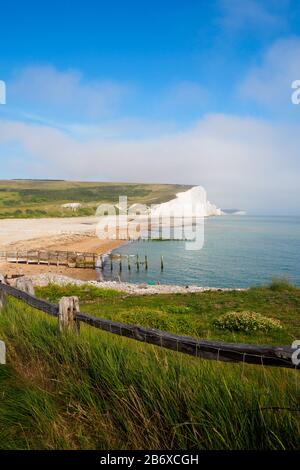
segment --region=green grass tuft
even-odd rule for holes
[[[272,291],[292,291],[296,288],[286,279],[282,278],[274,278],[271,283],[269,287]]]

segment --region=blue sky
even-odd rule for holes
[[[300,1],[286,0],[138,1],[55,1],[48,2],[28,1],[11,1],[1,5],[0,56],[0,80],[5,80],[7,88],[7,105],[0,105],[0,160],[2,164],[2,178],[40,177],[92,180],[167,182],[202,184],[207,190],[209,199],[224,207],[240,206],[254,213],[300,213],[298,141],[300,118],[300,107],[291,103],[291,82],[300,78]]]

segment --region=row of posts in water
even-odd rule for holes
[[[122,260],[126,259],[127,263],[127,267],[129,272],[130,272],[132,268],[132,264],[135,266],[137,271],[141,271],[140,270],[143,266],[146,271],[148,270],[148,258],[146,254],[142,260],[139,255],[135,255],[135,261],[131,264],[130,259],[134,256],[126,255],[121,256],[123,255],[110,254],[109,256],[110,264],[110,268],[111,272],[113,271],[114,267],[114,260],[118,260],[119,270],[119,272],[122,272],[123,266]],[[160,266],[162,272],[164,269],[164,259],[162,255],[161,254],[160,261]],[[101,264],[96,267],[99,267],[104,268],[104,264],[102,256],[101,259]]]

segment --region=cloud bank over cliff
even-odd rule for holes
[[[56,128],[45,125],[7,120],[0,120],[0,156],[5,157],[6,163],[2,173],[3,177],[15,177],[21,175],[31,178],[37,177],[62,178],[79,180],[159,182],[201,184],[207,191],[211,199],[220,207],[243,207],[247,212],[274,213],[297,212],[299,208],[300,190],[298,178],[300,167],[297,135],[300,135],[300,124],[283,125],[279,123],[271,123],[262,119],[223,114],[208,114],[193,125],[182,131],[167,132],[151,137],[139,138],[111,137],[105,138],[94,129],[93,137],[81,138],[69,128]]]

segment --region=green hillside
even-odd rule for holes
[[[156,184],[114,183],[90,182],[76,182],[57,180],[2,180],[0,183],[0,218],[62,217],[73,216],[93,215],[98,205],[102,203],[118,203],[119,196],[127,196],[129,203],[155,204],[167,201],[173,198],[177,192],[188,190],[190,186],[180,185]],[[75,212],[69,209],[61,208],[62,204],[78,201],[83,206]]]

